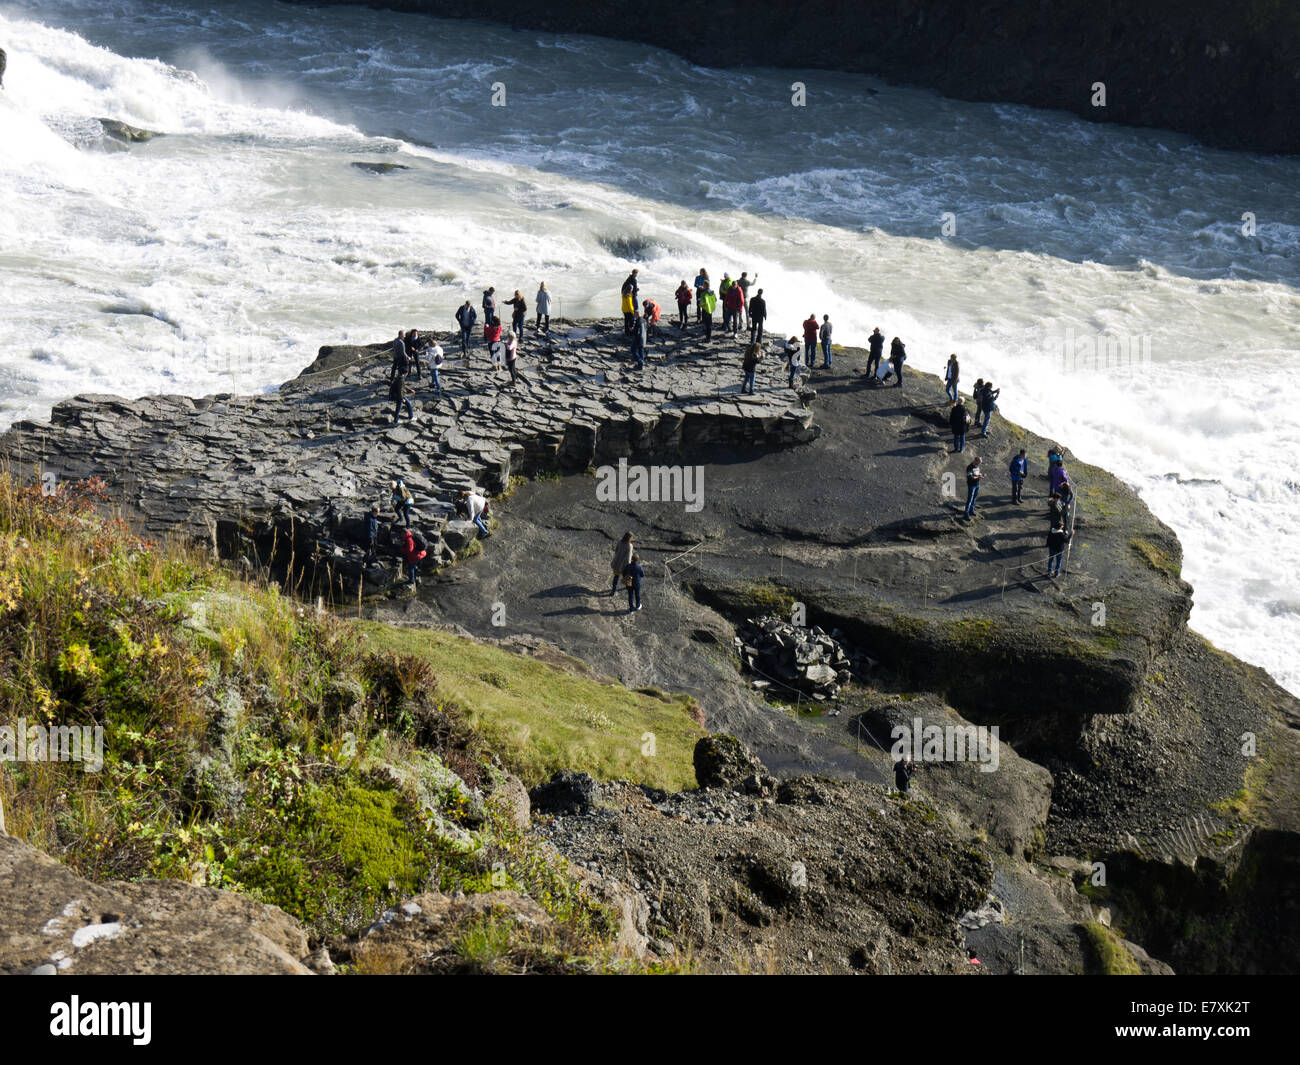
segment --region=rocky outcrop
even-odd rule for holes
[[[1093,121],[1164,127],[1196,135],[1211,144],[1269,152],[1300,152],[1300,133],[1291,117],[1300,111],[1300,10],[1287,0],[1260,0],[1244,10],[1207,0],[1160,0],[1139,4],[1110,0],[979,0],[960,4],[942,0],[878,0],[863,4],[815,0],[797,6],[722,0],[709,6],[709,19],[726,32],[684,33],[675,18],[648,18],[632,0],[575,0],[559,5],[539,0],[508,0],[485,15],[522,28],[599,35],[654,44],[706,66],[760,65],[852,71],[934,88],[958,99],[1014,102],[1067,110]],[[375,0],[374,6],[450,17],[485,18],[484,7],[469,0]],[[1104,106],[1094,103],[1099,82],[1106,86]]]
[[[848,649],[839,639],[839,630],[827,633],[818,626],[798,626],[773,614],[747,621],[734,641],[745,669],[757,676],[752,685],[759,690],[771,689],[774,696],[790,690],[809,695],[816,700],[834,699],[841,687],[870,666],[870,660],[855,650]]]
[[[306,974],[312,971],[302,962],[309,954],[307,937],[299,925],[280,909],[225,891],[173,881],[91,883],[43,853],[11,837],[0,835],[0,973],[15,974]]]

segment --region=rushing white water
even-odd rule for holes
[[[1300,391],[1293,368],[1300,345],[1300,160],[1208,151],[1175,134],[1103,126],[1029,108],[960,103],[850,75],[775,70],[711,71],[638,45],[355,9],[209,0],[193,9],[138,0],[47,0],[39,8],[0,4],[0,44],[10,52],[0,126],[0,428],[77,392],[205,392],[265,389],[296,373],[322,343],[383,338],[402,326],[449,325],[454,307],[489,284],[531,296],[545,279],[567,315],[613,314],[629,256],[662,301],[697,269],[758,272],[777,331],[792,332],[809,312],[832,314],[838,341],[862,341],[873,325],[907,340],[913,368],[938,371],[951,350],[962,356],[964,385],[990,375],[1002,389],[1002,411],[1126,478],[1183,539],[1198,631],[1300,691],[1300,583],[1288,551],[1300,521]],[[96,118],[115,118],[168,136],[114,151]],[[350,162],[395,161],[409,168],[377,176]],[[807,107],[791,106],[791,82],[807,83]],[[1122,344],[1116,366],[1106,369],[1106,339]],[[494,85],[505,87],[505,107],[492,107]]]

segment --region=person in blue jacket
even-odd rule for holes
[[[624,569],[623,574],[627,588],[629,612],[640,611],[642,607],[641,600],[641,593],[642,583],[645,576],[645,571],[638,554],[634,553],[629,563]]]
[[[1027,477],[1028,461],[1026,449],[1021,449],[1017,455],[1011,460],[1009,470],[1012,492],[1012,504],[1022,504],[1023,483]]]

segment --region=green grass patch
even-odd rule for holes
[[[1083,941],[1095,971],[1105,975],[1142,975],[1141,970],[1133,956],[1124,946],[1119,937],[1107,927],[1098,922],[1088,922],[1080,925]]]
[[[1164,549],[1148,540],[1139,537],[1135,537],[1129,541],[1129,548],[1140,557],[1152,570],[1174,579],[1179,579],[1181,571],[1180,564],[1176,557]]]

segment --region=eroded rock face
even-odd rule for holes
[[[0,836],[0,973],[23,974],[37,970],[76,974],[306,974],[311,971],[302,961],[309,953],[306,935],[296,922],[281,910],[228,892],[171,881],[91,883],[45,854],[13,838]]]

